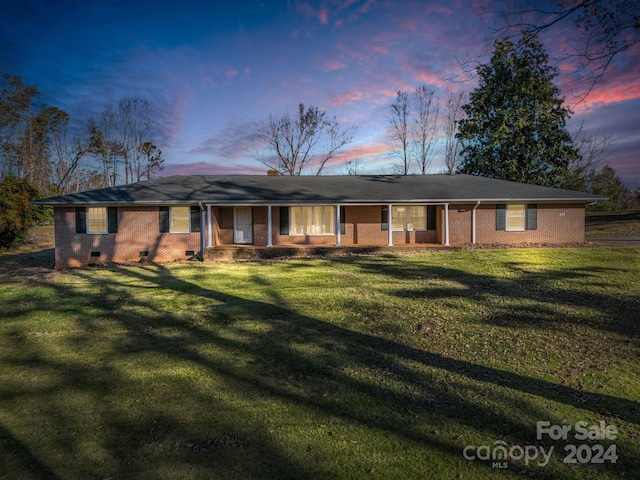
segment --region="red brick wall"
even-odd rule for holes
[[[473,204],[457,204],[455,205],[449,205],[449,241],[450,245],[463,245],[472,242],[472,214]],[[444,215],[443,213],[444,207],[436,207],[441,210],[442,224],[441,226],[443,239],[444,241]]]
[[[495,244],[514,245],[532,243],[543,243],[556,244],[584,242],[585,209],[583,204],[554,204],[538,203],[537,208],[537,229],[514,232],[510,231],[496,230],[496,204],[480,204],[476,211],[476,244]],[[469,204],[449,204],[449,229],[450,245],[455,246],[467,244],[472,242],[472,220],[474,203]],[[437,242],[444,244],[445,239],[444,220],[444,207],[438,207],[438,229]]]
[[[149,251],[149,261],[169,261],[187,258],[186,251],[200,252],[201,236],[199,232],[186,234],[168,233],[159,233],[158,207],[118,207],[118,234],[75,234],[75,207],[55,207],[56,263],[57,268],[73,267],[94,263],[117,262],[134,262],[140,260],[140,251]],[[548,204],[540,203],[537,209],[537,230],[518,232],[496,231],[495,226],[495,204],[481,204],[477,209],[477,244],[575,243],[584,241],[584,204]],[[345,233],[341,235],[341,244],[345,246],[388,245],[388,232],[381,229],[381,205],[367,206],[345,206]],[[463,245],[472,242],[472,212],[474,204],[449,205],[449,230],[450,246]],[[444,244],[444,207],[437,206],[437,230],[407,232],[401,231],[393,232],[393,245]],[[280,216],[279,207],[272,207],[272,245],[336,245],[335,235],[305,236],[280,235],[279,220]],[[233,245],[234,207],[213,207],[212,211],[214,219],[212,226],[213,236],[213,245]],[[268,218],[267,207],[252,207],[254,227],[253,234],[254,245],[266,247],[268,238]],[[100,257],[91,257],[91,252],[100,252]]]
[[[200,233],[159,233],[159,216],[157,207],[118,207],[118,232],[111,234],[75,234],[75,207],[56,207],[54,211],[56,250],[55,254],[56,268],[76,267],[93,263],[120,262],[134,262],[139,260],[141,251],[149,251],[148,260],[163,262],[189,258],[185,251],[192,250],[197,254],[201,249]],[[100,256],[92,257],[90,252],[100,252]]]
[[[584,204],[552,204],[538,203],[537,208],[537,230],[517,232],[501,231],[496,230],[495,204],[480,205],[477,211],[477,244],[513,244],[536,243],[548,243],[555,244],[584,242],[585,236],[585,211]]]

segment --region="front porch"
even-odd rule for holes
[[[296,247],[301,248],[356,247],[369,248],[373,246],[394,246],[427,247],[432,245],[445,246],[450,245],[449,222],[449,204],[422,203],[409,205],[400,204],[274,205],[216,205],[206,203],[202,213],[203,248],[234,247],[265,247],[269,248]],[[279,256],[274,253],[267,256]]]
[[[397,254],[449,249],[454,247],[445,247],[440,244],[422,244],[420,245],[384,246],[345,246],[305,245],[284,245],[271,247],[248,245],[223,245],[208,247],[204,250],[204,262],[213,262],[246,261],[296,257],[300,258],[317,256],[328,257],[334,257],[355,255],[386,254]]]

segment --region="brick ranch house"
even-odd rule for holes
[[[393,176],[177,176],[42,199],[33,203],[54,206],[55,260],[58,269],[95,263],[137,261],[143,258],[158,262],[178,260],[200,255],[207,260],[215,258],[216,249],[247,246],[264,248],[317,246],[336,247],[462,245],[467,244],[499,244],[512,245],[532,243],[565,244],[584,241],[585,204],[604,199],[598,195],[459,174],[455,175]]]

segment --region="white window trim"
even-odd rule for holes
[[[293,226],[292,221],[293,217],[291,209],[296,208],[308,208],[319,207],[335,209],[335,206],[331,205],[299,205],[290,207],[289,216],[289,236],[300,237],[311,236],[315,237],[332,236],[336,236],[335,229],[336,229],[335,222],[335,216],[333,221],[329,226],[333,228],[334,232],[332,233],[313,233],[309,234],[305,233],[291,233],[294,229],[291,227]]]
[[[392,231],[427,231],[427,209],[426,205],[419,205],[403,204],[398,205],[392,205],[392,211],[390,212],[391,222],[390,221]],[[408,229],[407,226],[410,222],[409,223],[410,218],[409,211],[410,213],[409,207],[422,207],[424,210],[425,228],[414,228]],[[397,229],[393,227],[393,207],[403,207],[407,208],[405,217],[404,228]]]
[[[185,207],[179,206],[181,207],[169,207],[169,232],[172,233],[183,233],[181,234],[191,233],[191,211],[190,207]],[[173,230],[173,214],[174,208],[186,208],[188,213],[187,218],[187,230]]]
[[[526,226],[527,204],[507,204],[505,210],[505,231],[516,232],[521,232],[526,231]],[[522,227],[509,227],[509,211],[510,207],[514,207],[515,206],[520,206],[524,207],[524,214],[522,217],[518,216],[514,216],[510,218],[522,218],[524,219]]]
[[[86,207],[86,233],[92,235],[97,235],[108,234],[109,226],[108,210],[107,207]],[[90,226],[90,211],[93,209],[100,209],[104,210],[105,220],[105,230],[97,231],[91,231]]]

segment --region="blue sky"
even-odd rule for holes
[[[68,112],[76,125],[84,125],[90,115],[96,116],[109,104],[114,105],[121,98],[139,96],[149,100],[157,112],[160,126],[160,145],[166,157],[165,174],[221,174],[264,173],[266,167],[254,160],[252,138],[258,124],[272,114],[292,113],[299,102],[317,106],[341,121],[357,127],[356,137],[339,161],[359,157],[366,173],[391,173],[392,169],[384,134],[390,106],[398,89],[412,90],[423,83],[441,94],[447,89],[469,92],[476,84],[469,67],[489,60],[493,38],[490,25],[503,4],[499,2],[367,0],[199,1],[66,0],[52,1],[21,0],[4,6],[0,22],[1,60],[9,73],[22,76],[25,83],[37,85],[46,102]],[[640,188],[640,54],[637,48],[616,60],[585,102],[576,105],[589,83],[575,81],[574,65],[568,60],[557,63],[562,72],[558,80],[567,103],[576,110],[568,129],[574,130],[582,121],[587,131],[611,136],[608,162],[631,189]],[[554,31],[541,39],[551,53],[567,41],[561,31]],[[438,156],[431,167],[435,173],[444,167]],[[338,162],[326,173],[343,173]]]

